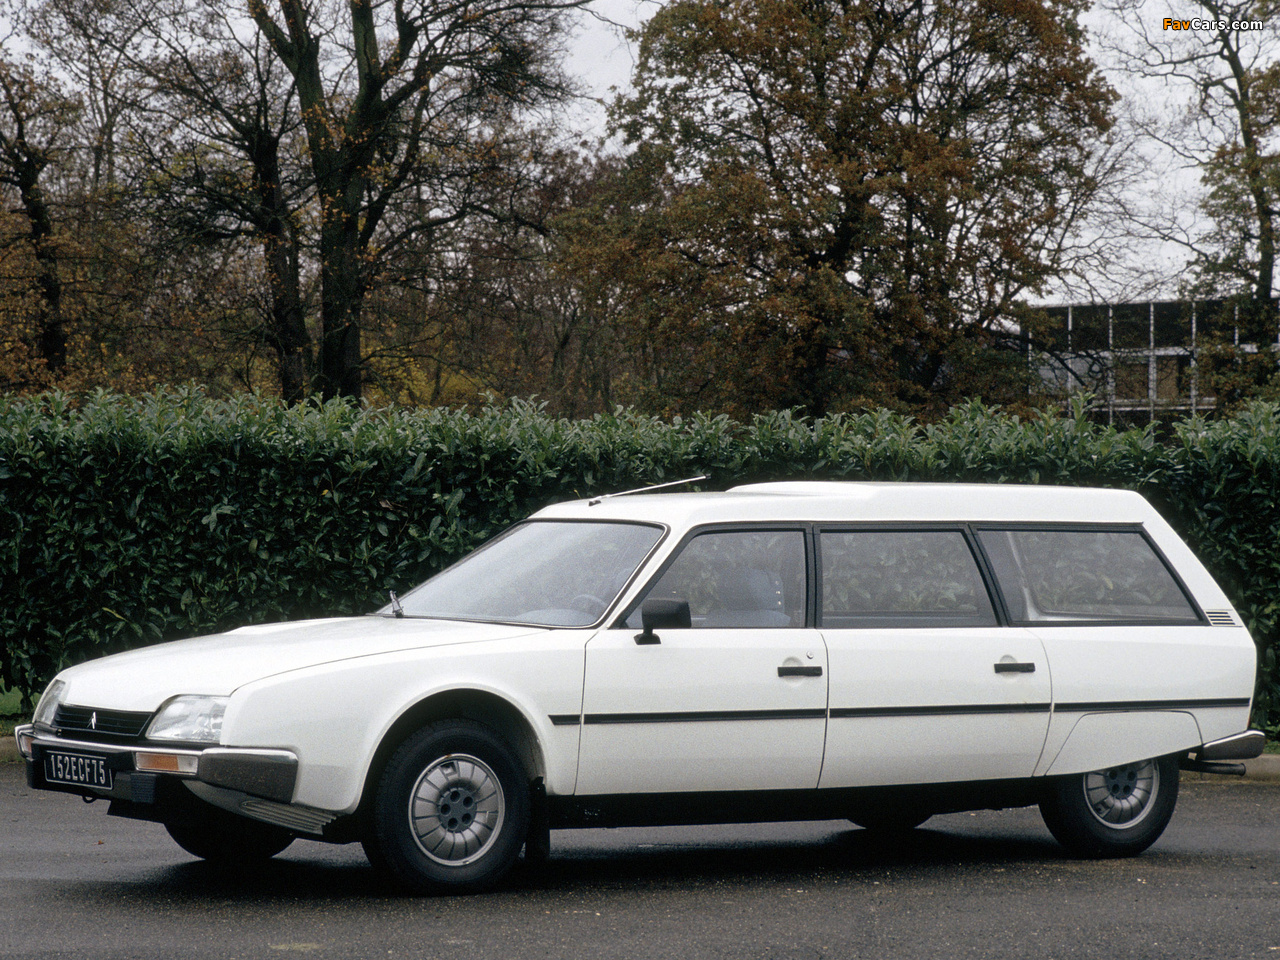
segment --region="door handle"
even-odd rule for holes
[[[820,666],[778,666],[777,671],[779,677],[821,677],[824,669]]]
[[[1034,662],[1022,662],[1002,661],[994,664],[994,669],[997,674],[1008,673],[1034,673],[1036,668]]]

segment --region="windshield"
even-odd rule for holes
[[[511,622],[564,627],[591,625],[601,618],[663,533],[660,527],[632,523],[596,522],[532,521],[515,527],[400,599],[405,616]]]

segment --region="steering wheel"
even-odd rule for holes
[[[604,600],[592,594],[583,593],[575,596],[569,601],[570,608],[580,610],[596,618],[604,613],[608,605]]]

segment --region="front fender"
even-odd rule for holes
[[[356,811],[372,759],[380,743],[399,718],[432,695],[458,690],[478,690],[503,699],[522,715],[535,736],[544,767],[543,776],[549,793],[572,793],[576,774],[579,726],[552,722],[552,717],[577,717],[581,710],[584,637],[576,631],[547,631],[533,637],[469,646],[461,653],[455,648],[413,650],[318,665],[246,684],[232,695],[223,724],[222,745],[240,747],[267,747],[291,750],[300,761],[293,802],[345,814]]]

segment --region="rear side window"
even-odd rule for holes
[[[1012,621],[1026,623],[1095,621],[1164,622],[1199,622],[1199,615],[1155,548],[1139,530],[982,529],[978,536],[996,575]]]
[[[976,562],[963,534],[957,530],[880,530],[826,531],[820,535],[822,626],[828,628],[874,627],[982,626],[995,625],[994,612]]]

